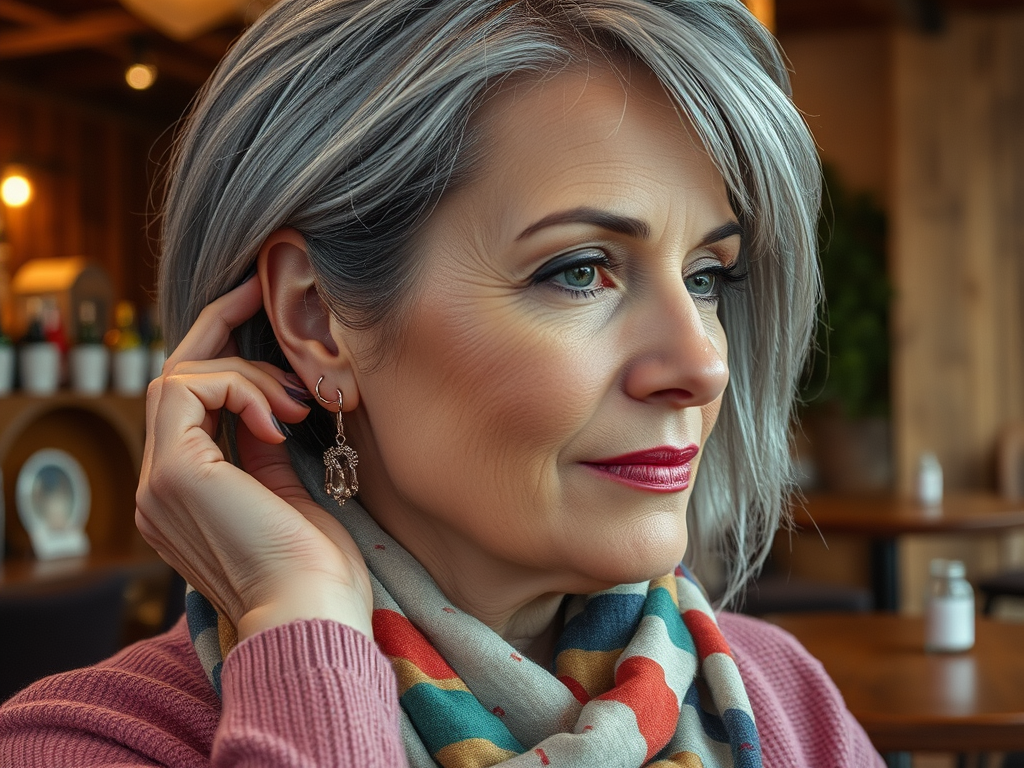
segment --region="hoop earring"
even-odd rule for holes
[[[342,506],[358,492],[358,479],[356,473],[358,462],[358,456],[355,450],[346,444],[343,425],[342,412],[343,397],[340,390],[336,390],[338,398],[336,403],[324,399],[319,391],[319,386],[325,377],[321,376],[315,387],[314,393],[321,402],[329,406],[337,404],[335,445],[326,450],[323,455],[325,467],[325,492]]]

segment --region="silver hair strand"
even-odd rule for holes
[[[650,69],[692,125],[723,177],[744,233],[741,257],[749,286],[724,298],[720,310],[729,343],[730,380],[717,426],[708,440],[689,507],[690,561],[698,573],[712,561],[723,562],[727,576],[723,604],[729,604],[764,561],[792,490],[789,430],[796,384],[809,346],[819,288],[816,255],[816,221],[820,192],[820,170],[814,143],[789,94],[788,76],[775,40],[738,0],[282,0],[238,40],[200,95],[176,144],[163,216],[160,297],[166,340],[173,348],[206,304],[235,285],[248,270],[267,236],[284,225],[296,228],[305,237],[319,293],[338,320],[352,327],[379,329],[382,349],[400,332],[403,302],[416,275],[412,241],[441,197],[470,177],[483,149],[471,118],[495,87],[512,78],[541,78],[591,58]],[[243,356],[284,363],[265,316],[257,316],[239,334]],[[313,428],[325,430],[310,450],[334,434],[330,422]]]

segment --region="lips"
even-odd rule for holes
[[[684,447],[664,446],[583,463],[584,465],[605,477],[633,487],[660,492],[678,492],[689,487],[691,470],[690,463],[699,451],[699,447],[693,443]]]

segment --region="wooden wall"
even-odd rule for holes
[[[884,27],[784,35],[779,39],[790,62],[794,101],[804,115],[824,159],[838,170],[845,184],[853,190],[870,192],[882,205],[887,205],[889,197],[892,140],[890,84],[892,74],[891,35]]]
[[[944,467],[947,490],[994,489],[994,452],[998,433],[1010,419],[1024,419],[1024,12],[949,15],[944,33],[929,36],[907,29],[883,29],[791,35],[780,40],[791,61],[795,103],[804,111],[825,160],[835,166],[852,187],[873,192],[890,214],[890,277],[894,284],[892,422],[897,493],[912,493],[917,459],[922,451],[936,451]],[[911,612],[920,611],[928,560],[939,556],[964,559],[971,578],[1024,561],[1024,542],[1020,536],[913,537],[901,540],[902,604]],[[778,554],[796,576],[845,583],[867,583],[865,541],[852,537],[829,536],[826,545],[813,530],[779,542]]]
[[[994,451],[997,435],[1007,420],[1024,418],[1024,12],[949,14],[944,32],[931,36],[910,29],[842,31],[784,36],[781,41],[791,61],[795,103],[804,111],[825,159],[836,167],[852,188],[872,191],[890,213],[890,275],[896,290],[893,311],[893,430],[896,490],[911,494],[918,455],[924,451],[935,451],[945,467],[947,490],[994,489]]]
[[[169,141],[163,126],[49,98],[0,84],[0,166],[19,160],[27,165],[35,187],[35,198],[22,209],[6,209],[8,239],[11,245],[11,274],[28,258],[83,255],[101,265],[112,279],[115,298],[128,298],[141,308],[151,305],[155,281],[154,247],[156,231],[152,224],[151,194],[159,165]]]
[[[934,37],[899,31],[894,37],[893,122],[892,273],[895,281],[893,410],[898,482],[901,491],[911,492],[917,457],[923,451],[935,451],[944,467],[947,489],[994,489],[994,449],[998,433],[1010,419],[1024,419],[1024,12],[980,15],[952,15],[945,33]]]

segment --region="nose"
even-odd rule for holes
[[[723,392],[728,382],[727,348],[724,332],[716,317],[711,317],[712,309],[698,310],[694,300],[680,284],[679,291],[650,303],[636,318],[632,330],[638,346],[628,365],[624,383],[626,394],[637,400],[679,409],[704,405],[717,399]]]

